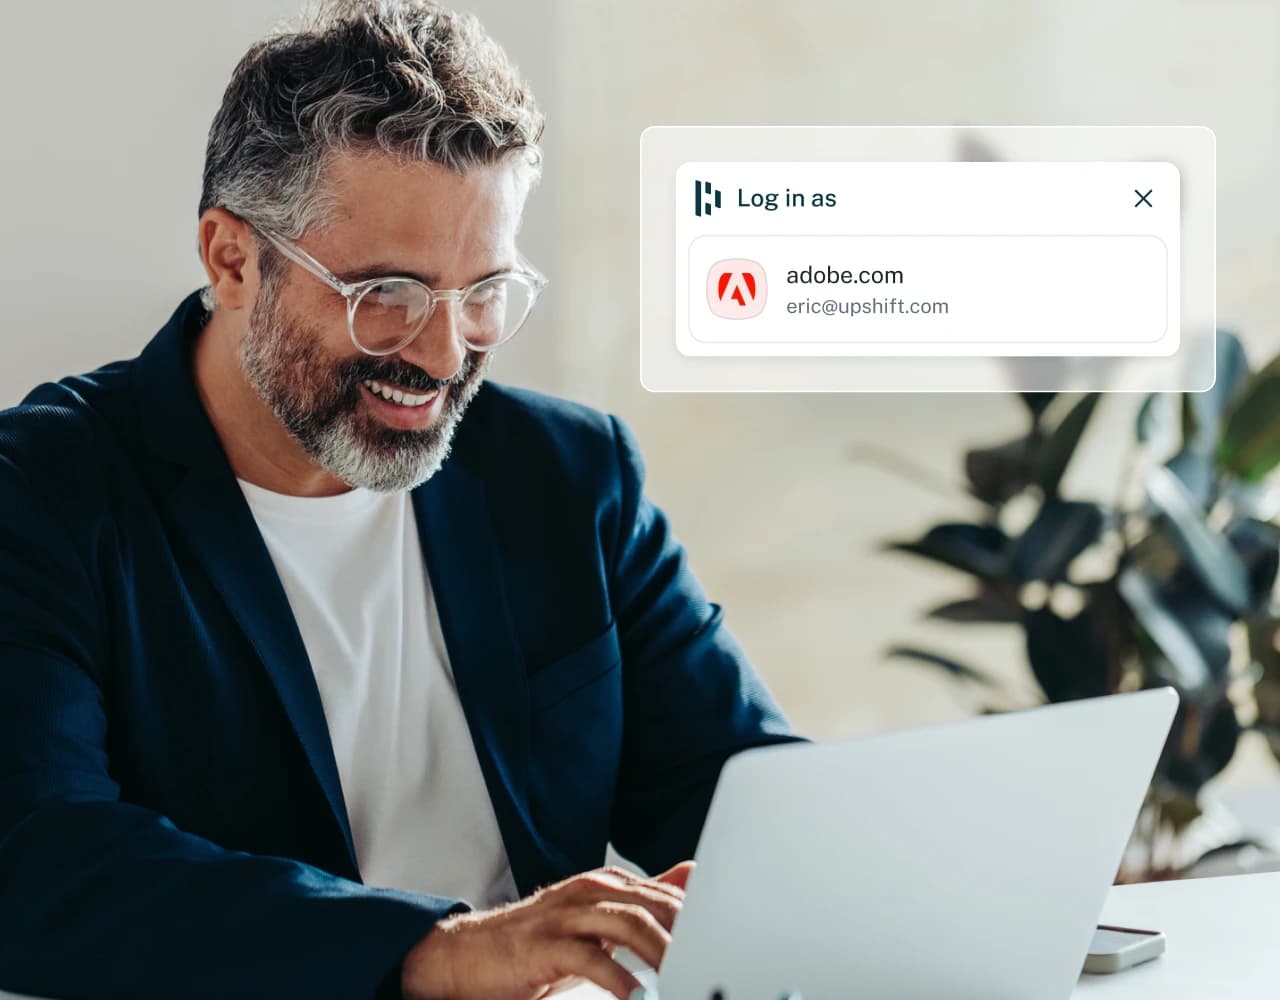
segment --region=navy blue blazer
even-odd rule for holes
[[[206,315],[193,294],[137,358],[39,387],[0,420],[0,987],[68,998],[263,997],[353,998],[396,994],[398,961],[458,900],[362,886],[321,701],[301,638],[264,543],[194,389],[188,355]],[[663,514],[642,495],[642,464],[633,438],[617,419],[559,399],[490,384],[482,388],[459,427],[451,458],[411,495],[451,664],[520,893],[601,864],[607,841],[652,872],[692,856],[721,765],[735,751],[792,739],[787,723],[691,573]]]

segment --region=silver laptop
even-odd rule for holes
[[[696,854],[697,864],[656,987],[661,1000],[849,1000],[1064,1000],[1072,990],[1178,704],[1175,691],[1163,689],[1064,704],[855,740],[752,750],[729,761],[720,779]]]

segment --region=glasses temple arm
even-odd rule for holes
[[[304,250],[283,236],[268,230],[260,230],[265,238],[282,254],[320,279],[344,296],[348,296],[352,290],[351,286],[343,282]]]

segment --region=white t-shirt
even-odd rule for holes
[[[317,681],[341,781],[361,875],[366,884],[461,898],[480,908],[516,899],[518,894],[451,671],[408,492],[382,494],[363,489],[321,498],[287,496],[240,481],[291,606]]]

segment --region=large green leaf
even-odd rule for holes
[[[1250,599],[1249,610],[1254,612],[1263,611],[1270,606],[1280,567],[1280,526],[1246,517],[1230,525],[1225,532],[1225,536],[1238,555],[1245,569],[1249,585]]]
[[[1041,450],[1036,480],[1047,497],[1057,495],[1061,481],[1100,397],[1100,393],[1088,393],[1078,400],[1047,436]]]
[[[1133,613],[1136,620],[1167,661],[1170,673],[1162,678],[1184,692],[1199,690],[1210,683],[1211,677],[1209,666],[1199,648],[1182,624],[1163,603],[1159,589],[1149,577],[1137,570],[1131,568],[1122,571],[1117,580],[1119,592]]]
[[[1258,481],[1268,475],[1280,462],[1280,358],[1276,358],[1251,380],[1235,399],[1229,411],[1218,447],[1218,461],[1223,468],[1248,481]]]
[[[1062,618],[1047,607],[1028,613],[1024,621],[1028,659],[1037,680],[1049,701],[1056,702],[1099,696],[1110,693],[1111,662],[1109,637],[1104,624],[1090,605],[1073,618]]]
[[[1216,690],[1224,690],[1228,682],[1232,657],[1229,634],[1237,618],[1208,593],[1203,583],[1189,569],[1185,568],[1159,588],[1162,606],[1179,622],[1195,644],[1205,662]]]
[[[971,494],[989,504],[999,505],[1021,492],[1034,480],[1036,468],[1036,451],[1039,441],[1037,435],[1027,435],[999,445],[971,449],[964,454],[964,466]]]
[[[1208,594],[1198,579],[1185,570],[1166,584],[1159,584],[1137,569],[1131,567],[1122,571],[1118,580],[1119,592],[1141,628],[1157,651],[1144,656],[1148,673],[1190,695],[1199,696],[1206,691],[1212,699],[1219,697],[1228,684],[1231,655],[1228,635],[1235,618]]]
[[[1234,706],[1224,697],[1207,706],[1184,698],[1175,717],[1168,739],[1156,770],[1168,783],[1190,795],[1195,795],[1210,780],[1222,771],[1234,756],[1241,730]]]
[[[1018,542],[1014,556],[1014,573],[1020,580],[1057,582],[1065,578],[1068,566],[1074,559],[1099,540],[1106,522],[1104,509],[1093,503],[1049,498],[1043,505]]]
[[[1250,606],[1249,582],[1240,558],[1225,537],[1208,526],[1203,508],[1179,478],[1164,466],[1150,469],[1146,482],[1147,496],[1161,526],[1211,592],[1228,608],[1237,613],[1242,613]]]
[[[965,523],[943,523],[932,528],[919,540],[911,542],[892,542],[885,547],[890,550],[911,553],[972,574],[982,579],[994,580],[1007,576],[1010,563],[1010,539],[1002,530],[993,525]]]
[[[1214,501],[1217,482],[1217,472],[1213,453],[1187,447],[1180,450],[1168,460],[1165,467],[1180,480],[1202,508],[1208,509]]]
[[[974,597],[947,602],[932,609],[927,614],[928,618],[959,623],[1008,624],[1020,622],[1022,618],[1022,608],[1017,599],[1016,592],[1011,588],[989,585],[984,585]]]

